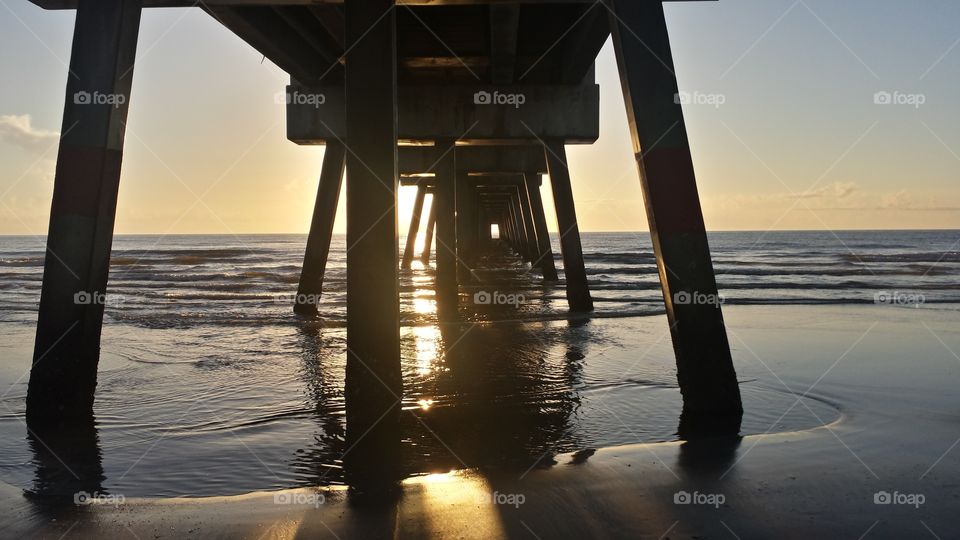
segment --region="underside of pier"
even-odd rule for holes
[[[287,93],[287,138],[297,144],[327,146],[294,309],[299,316],[323,317],[322,284],[342,184],[346,191],[347,247],[347,437],[357,445],[351,455],[365,475],[387,477],[393,466],[382,456],[400,440],[396,422],[403,388],[400,369],[398,274],[417,260],[429,265],[433,238],[438,312],[443,323],[456,323],[462,287],[474,280],[478,250],[494,242],[489,230],[496,224],[500,239],[550,283],[562,281],[571,312],[588,312],[593,309],[575,204],[574,184],[591,179],[571,177],[565,146],[594,143],[599,136],[600,98],[593,64],[603,44],[612,39],[674,348],[687,425],[738,424],[742,406],[720,308],[682,302],[683,298],[717,292],[682,109],[661,0],[341,0],[206,0],[200,8],[291,75]],[[45,9],[77,9],[63,123],[65,127],[58,157],[34,360],[28,395],[28,421],[39,426],[89,416],[92,411],[104,305],[76,302],[79,294],[101,295],[106,290],[128,99],[119,106],[80,103],[73,97],[84,92],[130,95],[141,8],[194,6],[187,0],[32,0]],[[418,190],[407,244],[400,254],[396,197],[401,184]],[[556,211],[562,265],[557,269],[540,188],[547,174]],[[424,224],[427,247],[416,255],[414,238]]]

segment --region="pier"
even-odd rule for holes
[[[400,366],[399,275],[417,259],[436,268],[435,292],[441,324],[457,320],[462,287],[472,283],[478,250],[494,241],[504,242],[548,283],[562,282],[571,314],[593,311],[572,185],[592,179],[571,177],[565,146],[591,144],[599,138],[600,94],[592,66],[603,44],[612,39],[675,354],[685,422],[692,427],[739,419],[743,407],[720,307],[684,299],[718,293],[661,0],[272,0],[206,0],[202,9],[290,75],[287,97],[287,137],[293,144],[326,146],[295,304],[289,317],[323,317],[323,281],[340,191],[346,189],[347,248],[347,439],[356,445],[349,459],[364,463],[365,475],[389,477],[391,448],[399,445],[398,421],[403,385]],[[92,417],[104,304],[93,300],[106,293],[125,133],[142,8],[195,6],[187,0],[31,0],[45,9],[73,9],[77,11],[54,186],[34,353],[27,398],[27,422],[33,426],[64,425]],[[397,195],[400,186],[415,186],[417,194],[407,245],[399,246]],[[559,231],[562,264],[557,269],[540,189],[546,175],[549,180]],[[108,104],[81,99],[90,95],[124,96]],[[421,226],[426,230],[426,247],[417,255],[415,241]]]

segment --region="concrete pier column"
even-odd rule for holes
[[[427,226],[425,232],[425,240],[421,257],[421,262],[424,264],[429,264],[430,256],[437,216],[437,208],[435,192],[434,191],[431,201]]]
[[[396,202],[398,183],[397,143],[396,17],[393,0],[345,0],[345,32],[347,47],[345,66],[346,143],[350,149],[347,156],[346,204],[347,208],[347,357],[345,387],[347,445],[352,448],[345,458],[348,479],[353,483],[363,485],[381,482],[395,475],[398,463],[400,398],[402,393],[399,328],[398,240]]]
[[[525,261],[530,262],[531,260],[530,254],[526,244],[526,234],[519,204],[518,195],[515,191],[510,194],[511,210],[513,217],[514,224],[516,228],[516,248],[518,252]]]
[[[33,425],[68,424],[74,420],[91,417],[97,378],[101,331],[119,184],[124,139],[141,11],[140,0],[80,1],[77,8],[59,150],[57,159],[34,353],[26,403],[27,420]]]
[[[558,281],[558,276],[552,251],[539,184],[539,174],[534,172],[524,174],[524,183],[529,203],[533,216],[533,222],[538,244],[538,260],[537,264],[541,269],[545,281]]]
[[[522,230],[519,224],[518,215],[516,209],[516,203],[515,196],[511,194],[509,197],[508,205],[508,211],[510,216],[511,244],[515,252],[525,260],[526,256],[520,241]]]
[[[519,208],[524,227],[525,233],[526,248],[530,262],[533,267],[538,267],[540,259],[539,246],[533,221],[533,219],[525,184],[521,177],[520,182],[517,186],[517,197],[519,204]]]
[[[584,262],[581,242],[564,144],[552,141],[545,146],[545,152],[560,232],[560,240],[566,285],[566,292],[569,306],[572,311],[583,312],[593,311],[593,302],[589,291]]]
[[[437,141],[438,151],[443,155],[434,167],[435,177],[434,204],[436,208],[436,292],[438,307],[453,307],[454,312],[458,303],[457,261],[456,244],[456,175],[455,142],[451,140]]]
[[[472,201],[474,191],[470,184],[471,180],[466,171],[457,170],[456,177],[455,197],[456,203],[456,247],[458,266],[458,279],[460,283],[469,283],[471,279],[471,273],[473,262],[473,237],[471,233]]]
[[[621,82],[651,233],[677,361],[679,383],[684,399],[684,416],[714,419],[722,415],[739,417],[743,409],[720,306],[714,302],[690,302],[690,298],[717,298],[717,287],[701,210],[687,132],[681,107],[676,100],[678,89],[662,2],[639,2],[628,0],[606,0],[611,10],[610,22]]]
[[[406,269],[410,268],[414,255],[416,240],[419,231],[419,227],[426,191],[426,186],[422,184],[417,186],[417,193],[412,214],[407,236],[405,249],[402,262],[402,267]]]
[[[345,163],[345,148],[339,141],[328,141],[326,145],[316,200],[305,251],[294,309],[295,313],[310,316],[318,314],[318,302],[321,295],[326,265],[328,258],[342,182]]]
[[[523,259],[527,262],[532,262],[532,258],[528,249],[527,234],[524,224],[518,194],[515,192],[511,194],[511,201],[517,233],[517,249]]]

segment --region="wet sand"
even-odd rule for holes
[[[798,397],[792,407],[806,410],[808,398],[834,405],[841,413],[838,419],[818,428],[779,434],[773,421],[768,435],[674,443],[636,444],[554,456],[554,465],[528,471],[503,469],[459,471],[407,479],[395,501],[358,501],[344,489],[304,489],[210,498],[128,499],[116,506],[105,504],[60,508],[43,506],[9,485],[0,490],[0,527],[6,537],[272,538],[390,538],[394,537],[533,538],[623,537],[628,538],[950,538],[960,535],[960,523],[952,516],[960,498],[960,393],[955,392],[960,373],[960,314],[953,306],[917,309],[888,306],[803,306],[729,307],[725,311],[740,380],[745,384],[780,385]],[[665,323],[662,316],[594,322],[598,324],[632,324],[638,329]],[[658,334],[635,332],[637,358],[651,345]]]

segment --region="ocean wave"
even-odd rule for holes
[[[935,264],[947,262],[948,263],[956,263],[960,262],[960,252],[955,251],[951,252],[904,252],[892,254],[863,253],[859,254],[853,253],[838,255],[838,258],[847,262],[856,263],[899,263],[918,262]]]

